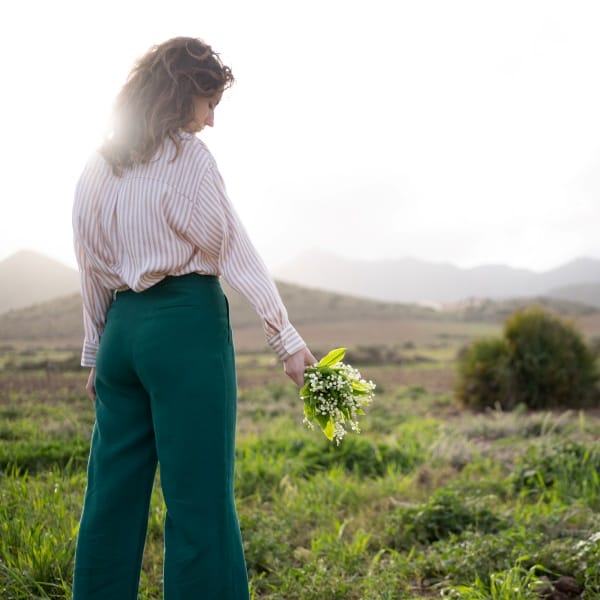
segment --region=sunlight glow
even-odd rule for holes
[[[112,0],[101,5],[69,5],[76,27],[66,26],[52,6],[38,2],[38,19],[32,24],[20,4],[13,34],[0,42],[6,52],[25,28],[41,42],[44,65],[32,79],[27,70],[11,62],[6,71],[23,93],[2,98],[6,134],[3,152],[10,165],[4,184],[6,199],[0,206],[0,258],[27,246],[72,264],[70,213],[74,184],[85,161],[101,139],[113,100],[134,60],[152,44],[176,35],[200,35],[219,50],[233,69],[237,81],[217,110],[215,129],[202,134],[217,159],[234,202],[259,249],[269,264],[278,264],[314,246],[358,258],[397,258],[411,256],[470,265],[491,261],[542,269],[581,254],[600,257],[600,239],[588,223],[600,220],[600,78],[600,40],[595,30],[600,7],[591,2],[572,4],[534,0],[491,5],[473,1],[409,3],[374,2],[366,15],[357,2],[308,3],[301,9],[264,0],[253,6],[238,1],[198,8],[178,0],[166,13],[159,3],[118,5]],[[34,65],[40,60],[39,46],[23,49],[23,64]]]

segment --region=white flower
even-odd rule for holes
[[[305,384],[300,392],[300,396],[304,403],[305,418],[303,422],[308,425],[312,425],[313,419],[317,421],[327,437],[339,444],[347,432],[346,423],[350,425],[350,430],[359,433],[358,416],[364,414],[363,409],[372,402],[374,397],[375,383],[363,379],[359,371],[350,365],[341,362],[346,349],[337,349],[332,351],[316,365],[307,368],[305,375]]]

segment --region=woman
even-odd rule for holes
[[[248,597],[248,584],[233,493],[236,378],[227,302],[219,283],[219,274],[252,303],[263,321],[267,340],[296,384],[302,384],[304,367],[316,361],[290,322],[276,288],[231,205],[213,157],[195,134],[214,123],[214,113],[222,94],[233,82],[233,75],[208,45],[195,38],[175,38],[151,49],[135,66],[115,102],[112,132],[88,162],[77,185],[73,213],[74,240],[81,277],[85,337],[81,365],[91,368],[87,388],[96,408],[85,499],[77,543],[74,579],[74,600],[129,600],[137,597],[150,497],[158,462],[166,506],[164,584],[165,599],[243,600]]]

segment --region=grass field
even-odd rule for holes
[[[472,336],[497,331],[491,326],[442,324],[442,329],[414,332],[405,328],[393,347],[385,344],[392,334],[387,330],[367,348],[356,345],[372,327],[350,341],[352,362],[379,385],[376,401],[362,422],[362,435],[348,436],[338,449],[317,433],[304,430],[297,391],[268,354],[252,353],[238,355],[239,402],[236,495],[253,598],[285,600],[368,600],[438,598],[512,600],[538,597],[600,599],[600,413],[590,412],[473,414],[462,411],[453,398],[456,350]],[[94,409],[83,393],[86,372],[76,368],[77,358],[70,351],[4,349],[0,362],[0,599],[69,598],[74,544],[85,483],[85,471]],[[162,530],[165,508],[157,484],[152,502],[140,594],[146,600],[161,598]],[[322,331],[303,331],[312,344],[325,352],[339,341]]]

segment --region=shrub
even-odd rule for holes
[[[320,441],[303,438],[293,438],[281,439],[264,437],[251,444],[240,444],[237,449],[236,478],[236,492],[241,498],[257,494],[265,499],[271,497],[273,490],[285,475],[308,478],[317,473],[340,468],[359,477],[382,477],[391,470],[402,473],[409,473],[425,460],[425,451],[416,440],[406,440],[397,444],[375,443],[365,438],[347,438],[339,447],[321,437]]]
[[[600,355],[600,336],[595,336],[593,337],[592,337],[589,344],[591,349],[597,356]]]
[[[466,501],[455,492],[443,489],[434,493],[427,504],[416,507],[400,508],[392,515],[386,528],[387,539],[390,547],[399,550],[405,550],[417,545],[426,546],[432,543],[466,531],[495,532],[504,526],[502,520],[492,513],[487,507],[482,505],[479,499],[470,501]]]
[[[584,407],[598,403],[599,395],[596,386],[599,378],[595,355],[572,325],[536,307],[514,313],[506,322],[502,338],[481,339],[474,342],[459,358],[457,396],[463,405],[478,410],[495,407],[509,410],[520,404],[532,409],[544,409],[560,407]]]
[[[504,336],[509,347],[509,368],[511,375],[516,404],[522,402],[531,408],[537,409],[561,406],[584,406],[592,404],[597,394],[595,387],[598,378],[595,357],[582,338],[572,325],[538,308],[534,307],[527,310],[515,313],[507,321],[504,328]]]
[[[406,440],[404,444],[397,445],[390,445],[383,443],[374,443],[364,438],[347,438],[339,447],[325,441],[318,444],[306,445],[301,454],[307,473],[313,473],[337,467],[341,467],[348,472],[353,473],[360,477],[383,477],[390,468],[403,473],[409,473],[425,459],[424,452],[418,443]]]
[[[499,338],[485,338],[474,341],[471,346],[461,353],[459,361],[459,383],[456,391],[459,401],[465,406],[475,409],[481,409],[498,405],[503,409],[512,408],[512,401],[510,397],[510,377],[508,371],[508,347],[505,341]]]

